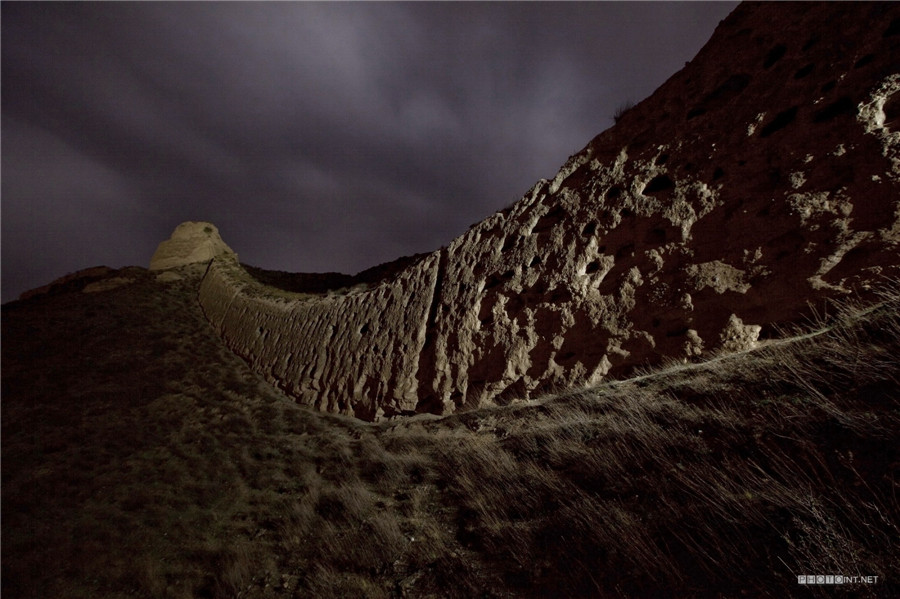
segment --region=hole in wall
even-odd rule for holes
[[[816,112],[813,118],[813,123],[822,123],[827,122],[841,116],[855,116],[858,111],[856,104],[847,96],[843,96],[834,102]]]
[[[576,357],[576,352],[566,352],[557,355],[553,360],[559,364],[565,365]]]
[[[493,274],[486,279],[485,284],[485,289],[492,289],[500,285],[504,281],[501,277],[496,274]]]
[[[573,293],[566,287],[559,286],[550,291],[549,297],[550,303],[557,304],[568,303],[573,300]]]
[[[806,65],[797,71],[794,75],[794,79],[797,80],[804,78],[812,73],[815,67],[816,66],[812,63]]]
[[[582,236],[589,236],[593,235],[596,231],[597,227],[597,222],[591,222],[586,224],[582,231]]]
[[[687,120],[690,120],[698,116],[705,114],[706,110],[700,107],[696,107],[687,113]]]
[[[794,121],[798,111],[798,107],[795,106],[779,113],[763,128],[760,134],[760,137],[765,138],[784,128]]]
[[[856,69],[860,68],[872,63],[875,59],[875,54],[867,54],[861,58],[855,63],[853,68]]]
[[[497,302],[495,295],[491,300],[482,302],[479,308],[479,313],[478,318],[482,325],[488,325],[494,322],[493,309],[494,306]]]
[[[894,131],[900,128],[900,93],[896,93],[886,101],[883,107],[883,111],[885,115],[885,126]]]
[[[768,69],[780,60],[785,54],[788,48],[783,44],[778,44],[771,49],[767,54],[763,64],[763,69]]]
[[[656,158],[655,163],[657,165],[663,165],[667,163],[669,159],[669,154],[662,154]]]
[[[681,337],[687,334],[689,327],[683,327],[681,328],[673,329],[666,332],[666,337],[670,338],[677,337]]]
[[[708,101],[724,97],[729,98],[736,96],[746,88],[752,79],[750,75],[742,73],[732,75],[715,89],[704,101]]]
[[[617,186],[613,186],[607,191],[606,196],[607,199],[615,199],[620,197],[622,192],[621,188]]]
[[[567,216],[566,212],[562,207],[557,205],[551,209],[548,213],[541,217],[532,232],[539,233],[549,231],[558,222]]]
[[[674,188],[675,185],[671,178],[663,174],[664,175],[659,175],[650,180],[641,193],[645,195],[665,191]]]

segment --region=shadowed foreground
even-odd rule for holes
[[[2,439],[2,592],[4,597],[488,597],[629,596],[681,597],[890,596],[900,593],[900,503],[900,293],[886,293],[883,305],[862,315],[823,316],[814,328],[830,327],[820,335],[594,389],[442,418],[424,416],[374,425],[327,415],[297,405],[273,389],[224,347],[196,305],[196,277],[163,285],[141,268],[112,273],[135,282],[97,293],[81,293],[78,280],[52,293],[3,306]],[[800,573],[879,576],[877,583],[809,588],[797,586]]]

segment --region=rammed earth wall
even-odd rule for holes
[[[277,291],[257,283],[232,259],[226,257],[212,261],[200,287],[200,302],[208,318],[231,348],[244,357],[258,370],[302,402],[326,411],[348,413],[364,419],[373,419],[379,409],[390,414],[415,411],[418,403],[418,359],[425,341],[426,321],[436,280],[436,258],[427,258],[390,280],[363,291],[350,290],[344,294],[288,299]]]
[[[214,259],[200,288],[200,303],[227,343],[280,386],[306,404],[367,419],[412,411],[443,413],[538,395],[551,389],[586,384],[646,362],[693,358],[711,349],[742,350],[773,332],[772,325],[802,318],[810,302],[866,292],[884,278],[900,278],[900,7],[893,3],[743,3],[724,22],[693,61],[568,161],[552,181],[540,180],[519,202],[479,223],[448,246],[379,283],[331,295],[291,296],[256,283],[230,257]]]

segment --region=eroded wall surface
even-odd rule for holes
[[[296,294],[282,294],[256,283],[234,260],[227,258],[214,259],[202,281],[199,294],[200,302],[208,318],[229,346],[275,383],[302,402],[326,411],[346,413],[370,420],[383,413],[394,414],[414,412],[418,403],[418,361],[425,339],[426,326],[436,281],[436,257],[429,257],[392,279],[368,289],[296,299]]]
[[[479,223],[450,244],[396,276],[371,287],[318,297],[282,296],[252,280],[228,257],[214,259],[202,284],[199,301],[228,344],[303,403],[364,418],[418,411],[444,413],[535,396],[550,390],[592,383],[612,373],[665,358],[693,359],[715,349],[741,351],[772,332],[772,325],[802,318],[812,302],[869,291],[882,280],[900,275],[900,8],[894,4],[741,4],[693,61],[567,162],[553,181],[539,181],[519,202]]]

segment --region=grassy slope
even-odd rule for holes
[[[900,309],[896,293],[882,309],[841,321],[826,334],[700,365],[500,409],[371,425],[309,411],[274,390],[223,347],[196,304],[191,280],[163,285],[146,272],[130,271],[137,283],[94,295],[72,291],[3,306],[2,437],[2,592],[4,597],[305,597],[732,596],[855,595],[900,595]],[[797,587],[796,574],[879,575],[876,585],[813,590]]]

